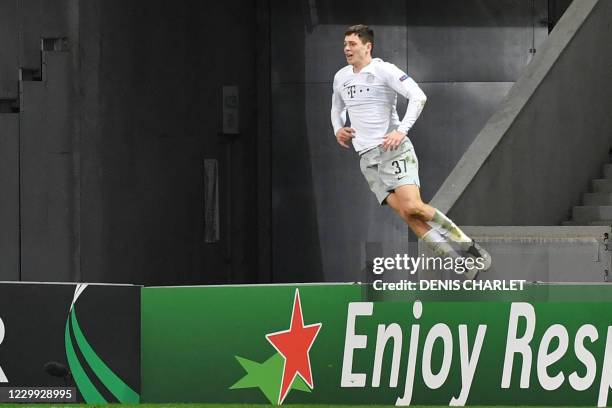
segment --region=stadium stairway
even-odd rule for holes
[[[582,201],[583,205],[574,207],[572,213],[572,220],[563,222],[563,226],[579,226],[583,225],[598,226],[612,226],[612,163],[603,164],[603,178],[599,179],[595,179],[591,181],[592,192],[583,193]]]
[[[612,88],[608,88],[609,67],[612,62],[612,43],[604,39],[610,32],[612,25],[612,2],[597,0],[573,2],[503,101],[462,157],[431,201],[432,205],[448,215],[492,254],[492,269],[480,275],[479,279],[521,279],[546,282],[607,282],[612,258],[608,243],[612,228],[612,164],[603,165],[603,179],[591,180],[600,170],[600,163],[609,162],[608,151],[612,142],[612,121],[609,110],[612,105]],[[452,271],[420,270],[419,277],[423,279],[462,279]],[[564,222],[568,217],[567,210],[578,203],[582,196],[582,205],[573,208],[573,220]],[[592,180],[592,192],[584,193],[584,187]],[[425,245],[420,241],[419,251],[427,252]],[[564,98],[560,92],[571,94],[573,98]],[[584,65],[584,60],[591,60],[592,64]]]

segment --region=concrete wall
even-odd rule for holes
[[[19,260],[19,236],[20,232],[19,217],[19,115],[11,111],[11,105],[16,103],[18,98],[18,41],[17,16],[18,1],[0,1],[0,191],[2,195],[0,202],[0,224],[2,228],[0,234],[0,257],[3,261],[0,265],[0,280],[18,280],[20,271]]]
[[[74,206],[75,188],[74,168],[77,148],[74,144],[75,102],[72,80],[74,72],[74,53],[67,50],[44,54],[41,49],[41,39],[67,37],[75,20],[72,13],[75,2],[66,1],[48,2],[37,0],[11,1],[0,1],[0,49],[0,103],[3,114],[2,139],[2,203],[0,214],[4,231],[0,250],[5,263],[0,272],[0,280],[77,280],[76,257],[75,210]],[[50,81],[40,81],[44,73],[51,73],[54,79]],[[21,88],[17,85],[20,78],[24,79]]]
[[[504,103],[492,118],[437,194],[434,203],[444,210],[450,209],[450,215],[459,223],[467,225],[558,225],[569,218],[572,206],[579,203],[581,194],[588,189],[590,180],[600,176],[601,164],[608,160],[608,152],[612,143],[612,85],[609,80],[612,63],[612,1],[581,1],[573,3],[552,33],[550,38],[525,72]]]
[[[0,99],[17,99],[17,91],[19,47],[19,34],[17,26],[18,22],[17,16],[18,4],[18,0],[4,0],[0,2]]]
[[[366,1],[316,1],[293,3],[270,0],[233,0],[212,3],[102,0],[0,0],[0,117],[1,129],[0,219],[4,228],[0,241],[0,254],[5,261],[0,279],[67,280],[161,284],[357,280],[363,267],[366,243],[389,253],[404,251],[410,239],[405,225],[387,208],[379,209],[359,172],[356,155],[336,146],[328,119],[331,79],[343,62],[341,46],[344,27],[361,21],[373,25],[377,34],[376,54],[408,70],[429,96],[429,103],[411,135],[420,159],[424,198],[430,199],[529,60],[533,37],[537,48],[546,36],[546,26],[532,23],[545,19],[550,1],[535,0],[535,15],[528,0],[437,0],[394,0],[379,8]],[[215,157],[220,163],[221,242],[213,245],[204,243],[202,160]],[[219,135],[221,114],[220,91],[223,85],[240,85],[240,135],[232,139]],[[66,49],[41,53],[40,38],[67,38]],[[30,79],[40,74],[45,62],[48,76],[41,81],[26,81],[19,101],[18,68]]]
[[[78,146],[75,142],[75,121],[77,101],[72,89],[72,75],[74,71],[69,52],[44,53],[43,81],[22,81],[20,112],[20,141],[21,265],[21,279],[31,281],[78,281],[77,228],[75,221],[79,209],[75,206],[75,196],[78,192],[78,177],[73,166],[78,159]]]
[[[161,284],[257,282],[257,100],[256,61],[260,51],[253,36],[257,29],[256,1],[233,0],[208,4],[191,2],[90,0],[0,0],[0,111],[2,159],[0,220],[3,226],[0,247],[3,263],[0,280],[86,281]],[[203,162],[205,158],[219,159],[221,242],[212,244],[204,243],[203,190]],[[221,135],[221,86],[234,84],[240,87],[240,134],[231,139]],[[67,38],[65,49],[41,52],[41,38]],[[23,73],[22,91],[18,101],[19,68]]]
[[[473,227],[465,226],[464,231],[483,245],[492,256],[491,268],[479,275],[478,280],[497,280],[520,279],[530,282],[584,282],[601,283],[609,281],[609,272],[612,252],[608,249],[607,242],[611,232],[611,226],[483,226]],[[420,270],[418,276],[421,279],[461,279],[463,278],[452,270]],[[419,242],[420,253],[430,256],[434,256],[424,243]]]
[[[374,7],[367,1],[304,2],[301,8],[279,1],[271,1],[272,96],[273,236],[274,281],[343,281],[360,280],[365,263],[365,243],[375,243],[386,253],[406,252],[410,238],[406,227],[390,209],[379,207],[359,171],[357,154],[339,147],[335,141],[329,120],[331,85],[334,73],[345,64],[342,47],[344,29],[350,24],[366,23],[374,27],[376,40],[374,55],[397,64],[416,79],[429,97],[428,104],[410,135],[419,157],[423,197],[427,200],[432,197],[530,60],[534,42],[536,50],[547,36],[546,20],[548,2],[537,0],[532,14],[532,1],[513,0],[501,1],[473,0],[458,2],[441,0],[413,1],[394,0],[385,2],[385,7]],[[406,101],[400,101],[399,110],[403,113]]]
[[[19,209],[19,121],[18,114],[10,113],[0,113],[0,190],[2,194],[0,201],[0,224],[2,228],[0,232],[0,270],[0,280],[19,280],[20,269],[19,260],[20,249],[19,244],[20,240]]]
[[[256,95],[255,66],[257,47],[252,34],[256,30],[255,3],[236,0],[208,3],[187,1],[80,1],[81,73],[82,77],[81,166],[81,253],[83,280],[164,284],[248,282],[257,281],[256,208]],[[204,243],[203,194],[203,161],[206,157],[219,160],[221,241],[215,244]],[[223,85],[238,85],[240,89],[240,135],[233,140],[221,135],[221,89]]]

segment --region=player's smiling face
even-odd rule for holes
[[[348,64],[353,66],[357,68],[361,68],[369,63],[370,56],[372,44],[368,42],[364,44],[359,36],[355,34],[352,34],[345,37],[344,42],[344,53]]]

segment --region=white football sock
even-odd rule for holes
[[[472,239],[463,232],[456,224],[440,211],[436,209],[436,211],[432,220],[427,222],[432,228],[432,230],[436,229],[440,231],[443,236],[457,243],[460,249],[464,251],[468,250],[472,244]]]
[[[444,257],[456,258],[460,257],[459,255],[448,242],[435,228],[431,228],[428,232],[424,234],[421,238],[422,241],[425,242],[435,255],[439,257],[446,258]]]

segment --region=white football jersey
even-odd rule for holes
[[[355,131],[352,141],[355,150],[361,152],[382,144],[385,135],[395,129],[406,134],[416,121],[422,110],[426,100],[425,95],[413,79],[393,64],[385,62],[378,58],[374,58],[371,62],[358,73],[353,73],[353,67],[349,65],[339,70],[334,77],[331,116],[335,135],[345,122],[343,115],[347,111],[350,119],[350,125]],[[400,121],[396,109],[397,97],[398,93],[407,98],[409,102],[404,119]]]

